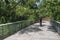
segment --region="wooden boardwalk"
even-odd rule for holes
[[[48,21],[47,21],[45,22],[44,22],[42,27],[39,26],[39,23],[34,23],[36,24],[30,25],[30,26],[26,28],[21,30],[13,35],[12,35],[9,37],[3,40],[60,40],[60,38],[56,31],[53,29]]]

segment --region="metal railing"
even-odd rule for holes
[[[10,35],[15,33],[23,28],[27,27],[28,26],[33,23],[35,22],[32,20],[23,20],[25,21],[20,21],[11,23],[1,24],[0,27],[0,40],[1,40]]]
[[[60,36],[60,22],[53,20],[51,22],[52,26],[56,29],[57,32]]]

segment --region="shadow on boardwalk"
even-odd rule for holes
[[[51,25],[47,25],[44,21],[45,24],[42,24],[42,26],[38,25],[40,24],[38,23],[34,25],[32,25],[20,31],[19,33],[22,34],[26,33],[27,34],[30,32],[34,32],[43,31],[45,30],[40,29],[44,27],[45,29],[45,26],[48,26],[48,30],[46,31],[51,31],[56,33],[56,29],[55,31],[54,29]]]
[[[57,32],[54,28],[53,26],[48,26],[48,30],[46,31],[51,31],[57,33]]]
[[[40,27],[40,25],[32,25],[20,31],[19,33],[22,34],[26,33],[27,35],[29,32],[33,32],[44,31],[38,27]]]
[[[30,26],[26,28],[21,30],[15,34],[5,39],[6,40],[60,40],[60,37],[59,36],[54,29],[50,24],[51,23],[47,22],[42,24],[44,25],[42,26],[40,26],[39,23],[34,23],[36,24],[30,25]]]

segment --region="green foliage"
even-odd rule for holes
[[[60,4],[59,6],[60,2],[59,0],[43,0],[43,1],[40,6],[41,9],[40,10],[41,14],[42,12],[44,16],[45,14],[51,17],[52,19],[57,20],[59,21],[60,19]]]
[[[39,10],[37,13],[38,8],[36,4],[35,4],[37,0],[0,0],[0,23],[15,22],[16,21],[27,20],[31,19],[29,20],[33,19],[37,19],[38,18],[38,14]],[[37,15],[36,16],[36,14],[37,14]]]

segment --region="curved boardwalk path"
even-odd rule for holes
[[[39,26],[39,23],[34,23],[36,24],[31,25],[28,27],[24,29],[23,29],[15,34],[3,40],[60,40],[60,38],[56,31],[53,29],[48,21],[47,21],[45,22],[44,22],[42,27]]]

